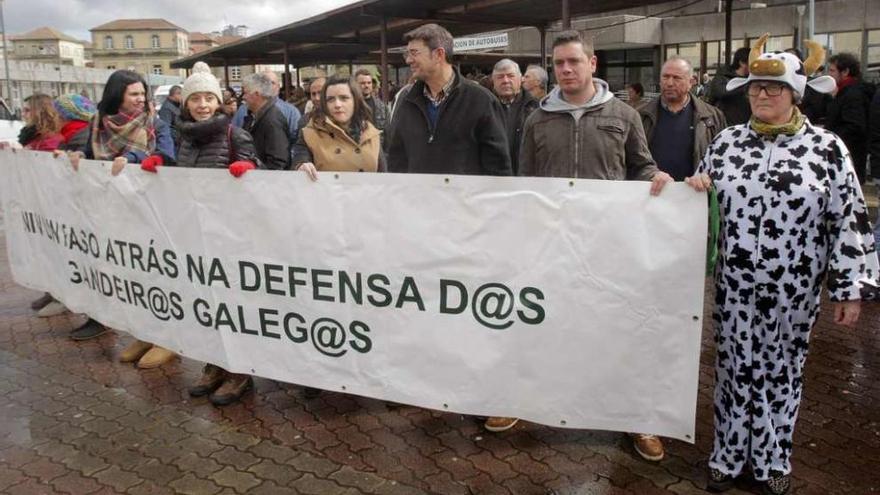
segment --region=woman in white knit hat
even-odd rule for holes
[[[205,63],[199,61],[193,68],[193,74],[183,83],[181,113],[177,126],[179,137],[176,166],[184,167],[228,169],[233,176],[239,177],[247,171],[262,166],[256,154],[252,138],[246,131],[232,126],[229,117],[221,111],[223,95],[219,83]],[[253,386],[252,378],[248,375],[230,373],[215,365],[208,363],[204,368],[201,378],[189,391],[192,396],[202,396],[210,394],[210,401],[216,405],[226,405],[236,401]],[[159,168],[145,164],[140,167],[146,171],[156,173]],[[148,348],[151,344],[141,342],[142,346]]]

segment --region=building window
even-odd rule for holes
[[[235,81],[241,80],[241,67],[237,66],[233,66],[231,67],[230,68],[230,79],[233,80],[237,80]]]
[[[128,34],[125,38],[124,45],[125,49],[133,49],[134,47],[134,41],[132,36]]]
[[[869,70],[880,65],[880,30],[873,30],[869,31],[867,48],[869,68],[864,68]]]
[[[107,35],[109,36],[105,36],[104,41],[104,48],[107,49],[112,49],[113,47],[113,40],[112,36]]]
[[[152,74],[157,75],[161,75],[163,74],[163,70],[161,65],[153,65],[152,68]]]
[[[152,48],[156,49],[160,48],[160,37],[157,35],[152,35],[151,40],[151,44]]]

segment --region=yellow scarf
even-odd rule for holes
[[[782,134],[791,136],[796,134],[803,126],[806,120],[797,107],[794,107],[791,119],[787,123],[781,124],[772,124],[766,123],[752,116],[750,120],[750,127],[760,135],[774,137]]]

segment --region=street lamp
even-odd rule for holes
[[[6,78],[7,95],[6,96],[8,100],[7,104],[11,107],[12,98],[11,83],[11,75],[9,69],[8,59],[7,40],[3,12],[3,0],[0,0],[0,30],[2,30],[3,54]]]

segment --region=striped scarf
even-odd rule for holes
[[[96,114],[92,121],[92,146],[95,159],[102,160],[111,160],[128,152],[135,151],[151,154],[156,149],[156,133],[151,113],[145,112],[139,112],[132,114],[126,114],[121,112],[114,115],[106,115]]]

